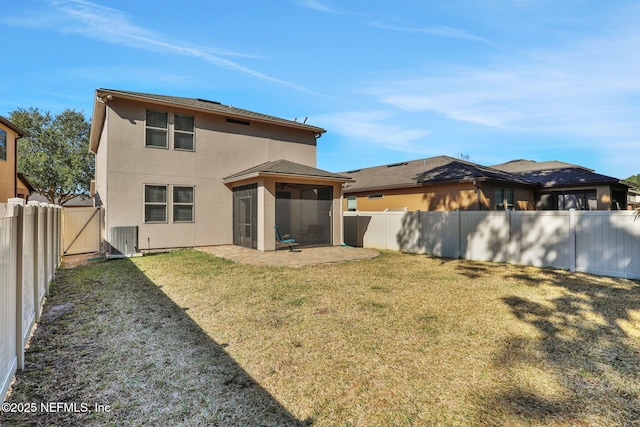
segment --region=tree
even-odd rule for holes
[[[30,182],[36,191],[46,197],[50,203],[62,205],[78,195],[89,195],[91,181],[94,176],[94,157],[89,151],[89,138],[91,126],[82,113],[67,109],[58,115],[53,117],[49,112],[42,112],[36,108],[29,108],[29,110],[19,109],[10,113],[10,121],[29,134],[18,140],[18,170],[28,176]]]
[[[626,181],[632,184],[637,188],[640,188],[640,174],[636,174],[625,179],[625,181]]]

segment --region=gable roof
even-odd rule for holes
[[[222,104],[218,102],[199,98],[190,98],[108,89],[97,89],[92,121],[90,150],[95,153],[99,143],[99,139],[104,123],[107,103],[114,97],[176,107],[213,114],[222,115],[229,118],[243,120],[251,120],[304,130],[318,134],[326,133],[325,129],[304,123],[255,112]]]
[[[352,178],[356,181],[345,186],[345,193],[360,191],[369,191],[394,188],[402,188],[444,183],[454,183],[493,180],[525,185],[534,185],[530,180],[503,171],[446,156],[434,157],[342,172],[341,174]]]
[[[515,175],[533,182],[543,187],[573,186],[607,184],[621,184],[626,186],[630,186],[617,178],[597,173],[593,170],[582,166],[558,161],[553,161],[539,162],[521,159],[492,166],[494,168],[509,172]]]
[[[274,161],[270,161],[223,178],[223,183],[230,183],[260,176],[283,176],[296,177],[315,178],[334,181],[345,182],[352,180],[349,177],[308,166],[282,159]]]

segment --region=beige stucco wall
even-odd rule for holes
[[[347,210],[347,197],[357,195],[357,209],[364,211],[400,210],[405,208],[409,211],[443,211],[466,210],[495,210],[494,200],[496,186],[482,183],[479,192],[472,183],[458,183],[456,184],[445,184],[410,188],[363,192],[354,194],[350,193],[345,194],[343,205],[343,210]],[[531,190],[515,189],[516,210],[533,209],[533,194]],[[374,194],[382,194],[383,198],[368,199],[368,196]]]
[[[16,177],[16,166],[15,162],[16,156],[16,140],[18,136],[16,132],[0,123],[0,129],[4,130],[7,134],[6,149],[6,160],[0,160],[0,203],[6,203],[9,198],[16,197],[15,193]]]
[[[315,167],[316,163],[315,133],[252,121],[250,126],[227,123],[225,117],[122,100],[115,98],[107,104],[107,116],[96,158],[96,192],[107,208],[105,222],[108,238],[110,227],[137,225],[140,249],[232,244],[232,190],[221,182],[223,178],[268,161],[283,159]],[[169,203],[169,222],[161,224],[144,224],[144,184],[180,185],[195,186],[194,223],[172,223]],[[145,112],[148,107],[169,113],[169,149],[145,147]],[[181,113],[195,116],[195,152],[172,150],[172,113]],[[273,228],[262,230],[268,241],[273,240]]]

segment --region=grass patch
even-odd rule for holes
[[[85,401],[113,405],[111,413],[31,415],[4,419],[47,424],[63,424],[280,425],[512,425],[631,425],[640,418],[640,287],[637,282],[536,268],[441,259],[387,252],[372,260],[312,266],[297,269],[258,267],[236,264],[191,249],[129,260],[116,261],[60,272],[47,305],[73,302],[76,308],[49,325],[40,325],[27,355],[27,369],[19,374],[10,401]]]

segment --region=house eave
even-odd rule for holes
[[[284,119],[280,120],[271,120],[266,117],[261,117],[229,111],[217,111],[192,105],[188,105],[178,102],[159,99],[138,94],[101,89],[96,91],[97,99],[101,99],[110,96],[126,99],[151,103],[158,105],[183,108],[187,110],[194,111],[226,117],[265,123],[313,132],[320,135],[327,131],[322,128]]]
[[[253,173],[237,176],[231,178],[223,179],[223,184],[232,184],[238,182],[267,177],[278,178],[290,180],[304,180],[309,181],[309,180],[322,182],[335,183],[345,183],[353,180],[340,178],[298,174],[277,173],[269,172],[253,172]]]
[[[106,100],[100,97],[99,92],[96,90],[96,97],[94,101],[94,106],[91,125],[90,138],[89,151],[94,154],[97,154],[100,142],[100,137],[102,133],[106,117]]]

